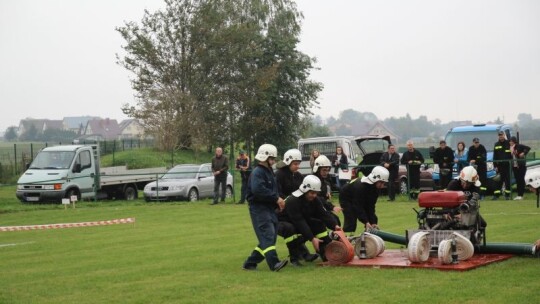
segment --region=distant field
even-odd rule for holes
[[[77,222],[136,217],[136,224],[35,231],[0,232],[0,303],[469,303],[538,303],[540,292],[538,288],[539,258],[519,257],[466,272],[443,272],[434,270],[321,267],[311,264],[301,268],[287,267],[278,273],[271,273],[263,262],[255,273],[241,270],[242,262],[256,245],[246,205],[225,204],[210,206],[208,200],[196,203],[146,203],[142,201],[82,202],[74,209],[65,210],[61,205],[27,205],[19,203],[14,196],[15,187],[0,187],[0,226]],[[487,232],[488,242],[514,242],[531,243],[540,237],[540,212],[532,195],[527,193],[526,200],[518,202],[508,201],[482,201],[481,212],[488,223]],[[416,216],[412,209],[418,205],[399,196],[398,202],[388,203],[383,197],[377,206],[382,230],[399,234],[416,225]],[[283,240],[279,237],[277,246],[280,257],[286,258],[287,252]],[[400,248],[397,244],[386,243],[387,248]]]

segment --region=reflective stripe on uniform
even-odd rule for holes
[[[496,190],[495,189],[494,194],[500,194],[501,192],[501,190]]]
[[[276,246],[271,246],[269,247],[264,250],[260,249],[262,248],[256,247],[255,250],[258,251],[260,254],[261,252],[261,255],[265,256],[266,253],[272,250],[275,250],[276,248]]]
[[[480,187],[480,190],[487,190],[487,188],[485,187]]]
[[[323,231],[325,232],[322,232],[316,235],[316,238],[323,238],[327,236],[328,236],[328,232],[327,231]]]
[[[291,242],[293,241],[301,236],[301,234],[295,234],[287,238],[284,238],[286,244],[287,243]]]

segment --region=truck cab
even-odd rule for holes
[[[468,149],[472,144],[472,140],[475,138],[479,138],[481,144],[486,148],[487,154],[486,162],[487,164],[488,191],[493,191],[493,183],[492,179],[496,174],[493,163],[493,147],[498,138],[498,132],[503,131],[508,139],[513,135],[512,126],[507,124],[476,124],[474,125],[454,127],[447,132],[445,139],[448,147],[455,151],[457,147],[458,142],[462,141]],[[439,169],[437,165],[434,165],[433,178],[435,184],[438,184],[440,178],[439,173]],[[458,168],[456,164],[453,167],[453,178],[458,177]]]
[[[97,146],[87,145],[67,145],[61,146],[48,147],[41,150],[18,181],[16,195],[18,199],[23,202],[61,201],[62,198],[69,198],[72,196],[76,196],[78,200],[89,197],[94,197],[97,190],[99,171],[99,154]]]

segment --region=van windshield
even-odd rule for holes
[[[66,169],[70,168],[72,162],[75,154],[75,152],[71,151],[41,151],[36,157],[32,163],[29,168],[32,169]]]
[[[473,138],[479,138],[481,144],[485,147],[488,152],[493,150],[494,143],[498,140],[497,131],[476,131],[474,132],[460,132],[448,133],[445,140],[448,146],[455,150],[458,142],[463,141],[467,148],[471,146]]]

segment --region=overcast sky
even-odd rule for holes
[[[313,79],[324,84],[319,100],[321,106],[313,111],[322,117],[337,116],[343,110],[351,108],[363,112],[372,112],[381,119],[409,114],[414,118],[422,115],[445,122],[453,120],[489,121],[501,116],[507,122],[516,122],[518,113],[531,113],[535,119],[540,117],[540,0],[483,0],[423,1],[297,0],[298,9],[304,13],[303,30],[299,47],[304,53],[317,58],[319,70],[313,72]],[[124,42],[115,29],[126,21],[140,21],[145,8],[151,11],[164,7],[163,0],[0,0],[0,132],[28,117],[35,118],[61,119],[65,116],[99,116],[121,120],[127,118],[119,109],[123,103],[135,103],[129,81],[130,74],[116,63],[115,53],[121,53]]]

